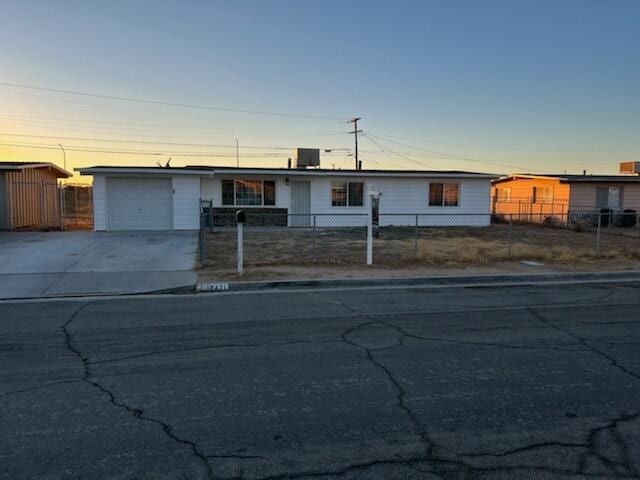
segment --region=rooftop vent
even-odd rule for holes
[[[620,174],[635,175],[640,175],[640,162],[636,161],[632,161],[628,162],[620,162],[619,172]]]
[[[312,167],[320,167],[320,149],[300,148],[294,149],[293,155],[295,168],[299,168],[302,169]]]

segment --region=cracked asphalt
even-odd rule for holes
[[[188,296],[163,296],[11,302],[0,302],[0,479],[373,479],[640,478],[640,283],[468,288],[347,289]]]

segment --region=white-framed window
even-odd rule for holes
[[[503,202],[510,202],[511,200],[511,189],[512,188],[508,187],[497,188],[497,200]]]
[[[364,198],[364,183],[360,182],[332,181],[331,186],[331,198],[332,206],[337,207],[359,207],[363,206]]]
[[[429,206],[452,207],[457,207],[459,204],[459,183],[438,183],[434,182],[429,184]]]
[[[544,186],[540,187],[535,185],[532,189],[532,195],[533,203],[553,203],[553,188],[550,186]]]
[[[271,180],[255,180],[233,179],[221,179],[222,191],[222,206],[275,206],[275,181]]]

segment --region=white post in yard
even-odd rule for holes
[[[238,223],[237,226],[237,270],[238,274],[242,274],[243,272],[243,223]]]
[[[237,233],[237,273],[242,274],[244,270],[243,261],[243,227],[246,220],[246,215],[244,211],[238,210],[235,215],[236,215]]]
[[[374,199],[377,199],[382,195],[374,185],[370,185],[369,192],[370,203],[368,211],[367,226],[367,265],[373,265],[373,246],[374,206]],[[378,224],[378,220],[376,217],[376,227]]]
[[[371,205],[368,212],[367,227],[367,240],[366,261],[367,265],[373,265],[373,216],[372,207]],[[373,198],[373,196],[370,197]]]

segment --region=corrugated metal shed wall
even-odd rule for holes
[[[9,229],[40,229],[59,228],[61,224],[60,200],[56,175],[50,168],[25,168],[24,170],[14,171],[6,171],[5,176],[9,203],[8,208]]]
[[[0,230],[5,230],[9,228],[8,207],[8,194],[7,189],[5,185],[5,173],[0,171]]]

